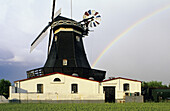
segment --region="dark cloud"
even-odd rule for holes
[[[25,65],[25,63],[21,62],[2,62],[2,64],[0,66],[0,79],[3,79],[10,80],[12,83],[17,80],[24,79],[28,76],[26,76],[26,71],[36,68],[41,67],[41,65],[32,63],[33,64],[29,64]]]
[[[27,70],[25,68],[20,65],[15,63],[16,64],[12,63],[14,64],[5,64],[2,66],[1,64],[0,69],[0,79],[5,79],[10,80],[13,84],[13,81],[20,79],[26,78],[25,70]]]
[[[14,58],[14,54],[10,51],[9,50],[0,48],[0,60],[6,60]]]

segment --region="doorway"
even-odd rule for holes
[[[115,87],[111,86],[105,86],[103,87],[105,94],[105,102],[109,102],[110,103],[114,102],[115,104]]]

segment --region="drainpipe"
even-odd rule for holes
[[[119,92],[120,90],[120,78],[119,80]]]
[[[19,82],[19,104],[20,102],[20,80]]]
[[[101,82],[99,82],[98,87],[98,93],[100,93],[100,90]]]

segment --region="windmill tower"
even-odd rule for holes
[[[89,28],[87,27],[95,27],[99,24],[100,18],[100,17],[99,13],[93,10],[86,11],[83,17],[84,18],[83,20],[79,22],[75,21],[75,20],[60,16],[61,12],[61,9],[57,12],[55,18],[54,15],[55,0],[53,0],[52,20],[44,29],[31,45],[31,51],[34,49],[43,38],[43,34],[45,34],[48,28],[51,27],[50,31],[48,49],[48,56],[46,61],[44,67],[28,71],[27,72],[27,78],[43,75],[55,72],[58,72],[74,76],[101,81],[105,78],[105,75],[106,71],[97,70],[91,68],[86,56],[83,43],[83,38],[88,35]]]

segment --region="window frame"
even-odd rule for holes
[[[67,66],[68,64],[68,60],[67,59],[63,59],[63,66]]]
[[[37,93],[43,93],[44,92],[44,88],[43,84],[37,84]]]
[[[129,91],[130,90],[130,86],[129,83],[124,83],[123,86],[123,91]]]
[[[76,36],[76,41],[79,42],[80,42],[80,36]]]
[[[56,78],[52,81],[55,82],[61,82],[61,79],[60,78]]]
[[[18,83],[15,83],[15,93],[18,93]]]
[[[78,84],[74,83],[72,84],[71,85],[71,93],[73,94],[77,94],[78,92]]]

